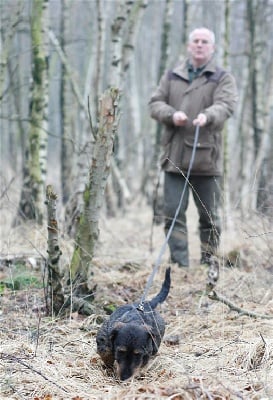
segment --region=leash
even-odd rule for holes
[[[195,131],[193,147],[192,153],[186,178],[186,182],[184,186],[183,190],[181,194],[180,200],[170,227],[166,236],[166,237],[154,266],[152,273],[150,275],[147,283],[142,297],[140,303],[137,308],[141,311],[145,310],[143,304],[144,303],[148,292],[153,282],[155,274],[156,274],[161,263],[162,257],[164,254],[170,237],[172,232],[180,210],[185,192],[189,179],[190,174],[193,164],[195,156],[198,141],[199,137],[200,126],[197,124]]]

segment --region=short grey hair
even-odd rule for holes
[[[199,27],[201,28],[197,28],[190,32],[189,37],[189,39],[190,43],[193,39],[193,37],[196,31],[203,30],[207,31],[209,33],[211,40],[211,41],[214,46],[215,42],[215,35],[213,31],[205,27]]]

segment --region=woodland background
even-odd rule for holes
[[[55,399],[218,399],[271,399],[273,395],[273,362],[272,325],[273,305],[272,279],[273,155],[273,0],[0,0],[1,31],[0,54],[0,132],[1,136],[0,203],[0,302],[1,343],[0,364],[1,398],[46,400]],[[160,310],[167,321],[166,341],[162,344],[159,356],[139,378],[121,385],[103,369],[95,349],[95,333],[103,318],[117,305],[137,300],[141,294],[164,239],[161,217],[155,221],[153,209],[155,201],[160,205],[161,176],[158,164],[160,149],[160,128],[149,116],[147,103],[164,69],[175,65],[186,53],[187,36],[192,29],[204,25],[215,32],[217,48],[215,56],[221,65],[233,73],[238,84],[239,100],[236,112],[225,126],[225,163],[220,278],[216,288],[241,307],[263,315],[252,319],[204,296],[206,273],[199,264],[199,244],[195,209],[189,206],[190,247],[192,268],[185,272],[173,266],[171,294]],[[52,317],[45,306],[45,267],[48,254],[46,185],[52,185],[57,195],[56,212],[59,239],[57,256],[61,268],[69,272],[80,247],[83,262],[87,254],[92,261],[89,286],[94,299],[90,317],[70,308],[67,318]],[[121,95],[115,105],[117,111],[113,155],[105,161],[111,164],[104,177],[102,195],[98,200],[95,219],[101,229],[95,231],[96,248],[86,249],[80,239],[80,224],[86,211],[87,195],[101,117],[100,102],[109,87],[117,88]],[[165,253],[160,271],[151,291],[157,293],[169,259]]]
[[[156,124],[149,116],[147,104],[163,70],[174,65],[184,53],[188,34],[196,26],[207,26],[215,32],[217,46],[216,59],[235,75],[239,91],[239,100],[236,113],[226,126],[226,192],[227,206],[245,213],[256,210],[269,214],[272,210],[273,160],[272,126],[273,122],[273,76],[272,63],[273,59],[272,22],[273,0],[207,0],[165,0],[133,1],[97,0],[50,0],[39,1],[1,0],[1,53],[0,88],[1,110],[0,116],[1,130],[1,180],[4,187],[14,184],[20,194],[17,214],[26,219],[43,220],[46,183],[54,184],[63,204],[67,208],[76,192],[79,198],[85,184],[94,141],[90,129],[88,109],[96,126],[98,115],[98,99],[106,88],[112,85],[123,91],[120,105],[121,115],[115,147],[113,177],[114,182],[108,184],[109,196],[108,211],[111,203],[114,208],[142,193],[151,197],[157,173],[158,145],[158,134]]]

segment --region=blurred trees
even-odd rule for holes
[[[26,142],[25,158],[22,165],[23,175],[23,181],[19,206],[19,217],[28,220],[35,220],[40,224],[42,223],[44,214],[45,188],[45,184],[47,171],[48,115],[48,39],[47,31],[48,17],[48,0],[34,0],[30,22],[31,46],[31,75],[29,107],[29,126],[28,139]]]
[[[185,43],[189,31],[198,26],[206,26],[215,31],[217,44],[216,58],[235,74],[240,97],[236,113],[226,127],[229,188],[232,208],[239,208],[246,213],[250,210],[269,212],[272,207],[273,167],[273,122],[272,95],[273,29],[272,23],[273,5],[272,0],[137,0],[80,0],[76,1],[58,0],[14,0],[0,2],[1,27],[0,100],[1,152],[1,178],[6,184],[15,177],[14,183],[18,189],[18,204],[27,218],[31,217],[22,206],[22,195],[26,189],[30,192],[31,205],[39,203],[46,183],[53,184],[65,204],[70,224],[77,212],[87,180],[94,144],[89,123],[88,110],[96,127],[98,118],[98,99],[106,88],[115,80],[122,90],[119,138],[115,145],[110,191],[120,194],[125,189],[125,198],[129,197],[128,192],[134,198],[142,192],[151,197],[153,183],[150,178],[151,164],[158,140],[156,136],[156,124],[148,115],[147,102],[159,78],[160,65],[166,67],[173,66],[185,51]],[[46,78],[41,75],[41,100],[37,99],[35,85],[35,58],[37,54],[48,72],[48,88]],[[49,6],[48,27],[44,28],[37,12],[38,5]],[[33,21],[37,27],[40,21],[39,43],[34,42]],[[33,114],[36,100],[42,102],[39,117]],[[114,31],[118,26],[122,31],[122,41],[115,40]],[[41,148],[47,156],[47,165],[41,154]],[[117,196],[117,202],[125,203],[124,197]],[[35,147],[38,153],[31,158],[31,152]],[[40,221],[40,211],[33,216]],[[167,55],[161,56],[167,48]]]
[[[270,106],[272,112],[273,102],[273,69],[268,62],[270,58],[272,64],[272,50],[270,57],[268,54],[267,44],[268,26],[266,23],[267,19],[267,11],[265,8],[266,2],[257,0],[249,0],[247,4],[249,46],[249,57],[248,66],[249,74],[248,97],[249,101],[250,117],[248,133],[252,139],[253,144],[251,165],[249,169],[253,171],[255,175],[255,180],[250,176],[248,181],[252,182],[252,188],[250,196],[248,196],[248,202],[245,208],[256,208],[266,211],[266,205],[271,196],[267,190],[266,185],[267,178],[269,174],[270,138],[272,142],[272,125],[270,122]],[[270,125],[271,125],[271,136],[270,133]]]

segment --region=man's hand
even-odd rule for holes
[[[193,125],[197,126],[198,124],[201,127],[206,125],[207,121],[207,116],[205,114],[201,113],[199,114],[198,114],[197,118],[193,120]]]
[[[186,114],[184,112],[180,111],[176,111],[173,115],[173,121],[174,125],[179,126],[185,126],[187,122],[188,118]]]

